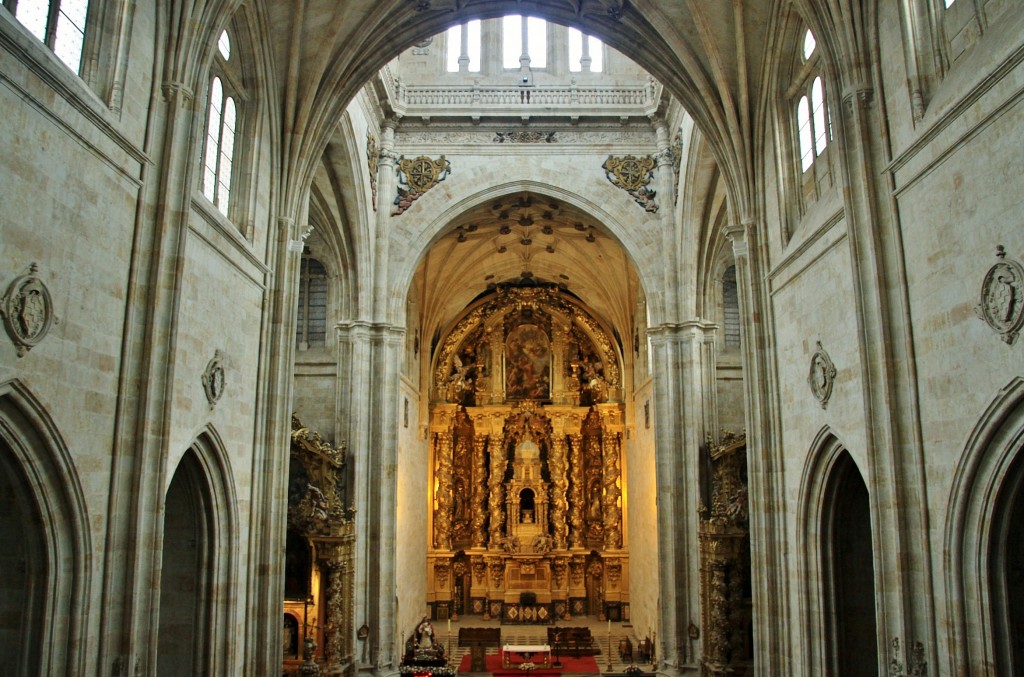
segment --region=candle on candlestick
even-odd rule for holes
[[[451,620],[449,617],[447,620],[447,629],[449,635],[451,632]]]

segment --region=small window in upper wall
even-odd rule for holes
[[[468,72],[479,72],[481,67],[481,20],[473,20],[466,24],[450,27],[447,32],[447,46],[446,71],[451,72],[459,72],[461,63],[466,63]],[[463,35],[467,38],[464,46],[463,42]]]
[[[946,8],[950,7],[954,4],[956,0],[944,0],[944,4]]]
[[[21,23],[37,38],[53,51],[66,65],[77,73],[81,70],[82,55],[88,8],[88,0],[5,0],[4,4],[13,11],[15,18]]]
[[[603,44],[599,39],[591,36],[584,36],[578,29],[568,28],[568,37],[569,71],[574,72],[581,72],[585,70],[592,72],[603,72]],[[584,63],[589,63],[589,67],[584,68]]]

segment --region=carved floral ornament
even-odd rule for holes
[[[37,275],[38,267],[36,263],[32,263],[28,273],[15,278],[8,287],[0,303],[0,313],[3,317],[4,326],[10,338],[17,348],[18,357],[23,356],[45,338],[55,320],[52,299],[46,286]]]
[[[366,150],[367,166],[371,191],[372,205],[375,212],[377,208],[377,178],[380,150],[377,138],[368,129],[366,141]]]
[[[424,155],[412,159],[400,158],[397,167],[399,178],[398,194],[394,200],[395,208],[391,215],[400,215],[409,208],[414,201],[440,182],[446,179],[451,170],[451,163],[442,155],[436,161]]]
[[[638,157],[629,155],[623,157],[609,156],[602,166],[606,173],[606,177],[613,185],[624,190],[632,196],[637,203],[650,213],[657,212],[658,206],[655,201],[656,192],[648,186],[653,178],[653,171],[656,164],[654,157],[650,156]]]
[[[1005,343],[1013,345],[1024,323],[1024,267],[1017,261],[1006,256],[1005,248],[1000,244],[996,249],[997,262],[989,268],[982,282],[980,300],[975,309],[978,316],[996,332]]]
[[[826,408],[832,392],[837,371],[832,361],[819,340],[816,350],[811,359],[808,380],[809,385],[813,395],[823,408]]]

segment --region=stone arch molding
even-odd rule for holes
[[[825,554],[821,548],[822,530],[822,519],[828,505],[827,489],[838,461],[843,453],[847,453],[856,467],[856,460],[838,436],[827,425],[819,430],[810,447],[801,478],[797,518],[797,579],[802,589],[802,602],[799,612],[800,632],[809,650],[801,653],[799,666],[794,666],[794,672],[800,674],[828,674],[827,658],[823,649],[826,645],[826,604],[822,593],[825,583]],[[864,474],[858,466],[857,470],[863,479]]]
[[[86,628],[83,621],[88,617],[87,592],[90,588],[91,574],[89,563],[92,550],[86,502],[72,458],[57,426],[44,406],[24,384],[16,379],[0,384],[0,437],[13,455],[13,464],[20,469],[28,496],[43,521],[43,555],[46,559],[38,612],[45,621],[40,624],[41,636],[37,638],[38,674],[57,675],[85,675]]]
[[[205,586],[211,593],[206,607],[210,631],[207,637],[212,674],[238,674],[240,670],[237,659],[239,647],[232,631],[240,621],[238,598],[242,582],[239,578],[239,533],[238,500],[229,457],[221,437],[213,425],[206,425],[195,437],[173,467],[168,466],[160,499],[160,515],[164,513],[166,497],[171,482],[183,462],[193,463],[199,479],[198,491],[203,499],[198,509],[206,524],[210,556],[205,563],[207,579]],[[149,644],[149,665],[156,665],[159,624],[153,624]],[[167,547],[162,538],[163,528],[161,523],[160,551],[154,558],[153,581],[159,581],[163,549]]]
[[[990,584],[990,543],[999,520],[996,511],[1001,490],[1015,460],[1024,450],[1024,377],[1016,377],[997,393],[980,418],[968,438],[954,475],[945,527],[944,543],[947,611],[950,622],[950,674],[990,674],[997,661],[997,647],[992,620],[993,608]]]
[[[664,271],[661,240],[644,242],[625,226],[645,217],[628,196],[618,190],[603,186],[595,190],[593,199],[586,198],[564,184],[565,174],[540,170],[541,180],[510,180],[501,174],[499,167],[475,176],[470,189],[483,185],[489,188],[460,195],[447,195],[442,191],[433,191],[420,198],[407,213],[391,221],[397,225],[391,236],[390,287],[389,318],[404,318],[406,294],[420,261],[449,224],[467,211],[506,195],[526,191],[554,198],[592,215],[622,246],[635,269],[645,291],[657,287]],[[652,307],[652,323],[665,313],[659,303]],[[428,222],[415,217],[423,212],[439,214]],[[601,205],[614,205],[612,212]],[[659,221],[656,215],[651,220],[655,225]],[[408,243],[420,243],[411,248]]]

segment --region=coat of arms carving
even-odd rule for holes
[[[826,408],[832,392],[837,370],[829,356],[822,346],[821,342],[817,341],[817,349],[811,359],[808,381],[813,395],[823,408]]]
[[[983,280],[979,302],[975,309],[978,316],[1000,335],[1001,339],[1008,344],[1014,344],[1024,323],[1024,267],[1018,262],[1006,256],[1005,248],[1001,245],[996,248],[997,263],[990,267]]]
[[[658,210],[658,205],[654,200],[656,193],[649,185],[653,178],[653,172],[656,162],[652,156],[637,157],[630,155],[625,157],[609,156],[602,166],[606,173],[607,179],[614,185],[624,190],[632,196],[634,200],[648,212],[653,213]]]
[[[202,376],[202,382],[207,399],[210,405],[211,409],[215,406],[222,396],[225,388],[225,370],[223,364],[223,355],[220,350],[216,350],[214,356],[208,364]]]
[[[446,179],[451,170],[451,163],[442,155],[436,161],[424,155],[411,159],[401,158],[398,163],[399,185],[397,189],[398,193],[394,201],[395,207],[391,215],[400,215],[410,207],[413,202],[438,183]]]
[[[19,357],[24,355],[45,338],[54,321],[54,316],[52,300],[47,287],[37,275],[38,265],[32,262],[28,274],[17,277],[9,286],[0,304],[0,311],[6,331],[17,348]]]

